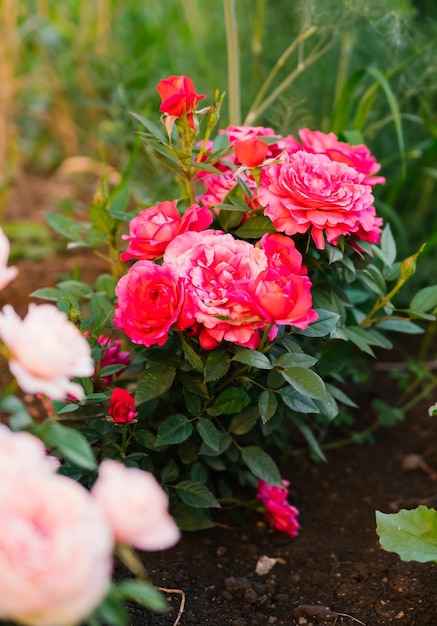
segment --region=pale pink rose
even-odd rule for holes
[[[325,155],[299,151],[289,155],[288,162],[268,167],[263,170],[258,194],[261,205],[265,207],[264,212],[272,221],[276,229],[289,235],[303,234],[309,231],[317,247],[322,250],[325,246],[325,235],[328,242],[335,245],[341,235],[350,235],[362,230],[368,232],[374,228],[374,210],[372,206],[373,198],[370,185],[363,183],[365,176],[346,164],[332,160]]]
[[[0,338],[7,347],[9,354],[9,368],[22,390],[33,394],[40,393],[56,400],[62,400],[69,394],[80,400],[84,397],[84,391],[81,385],[70,381],[70,377],[90,377],[94,372],[94,366],[88,343],[74,324],[69,321],[66,315],[50,304],[35,305],[31,303],[27,316],[22,320],[10,305],[6,305],[0,313]]]
[[[169,242],[180,233],[188,231],[200,231],[209,227],[213,219],[210,211],[195,204],[187,208],[182,217],[177,208],[177,200],[172,201],[166,201],[142,211],[129,223],[130,234],[121,237],[129,242],[128,251],[121,253],[121,261],[127,261],[134,258],[145,260],[152,260],[160,258],[163,254]]]
[[[265,322],[255,311],[249,286],[255,282],[258,275],[268,267],[267,257],[262,250],[245,241],[233,239],[232,235],[210,230],[199,233],[187,233],[180,235],[168,246],[164,256],[164,266],[170,265],[185,283],[185,299],[178,325],[181,329],[196,324],[200,327],[199,339],[201,346],[206,349],[212,349],[224,340],[243,346],[256,347],[260,339],[258,330],[265,327]]]
[[[370,185],[381,184],[385,184],[385,178],[380,176],[374,176],[382,167],[364,144],[352,145],[348,143],[339,141],[337,137],[334,133],[324,133],[320,131],[312,131],[308,129],[300,129],[299,134],[304,148],[308,151],[326,155],[332,160],[344,163],[354,168],[359,172],[365,174],[364,183]]]
[[[196,197],[196,201],[200,203],[205,207],[212,209],[217,205],[224,202],[228,193],[237,186],[238,182],[232,169],[228,170],[219,175],[210,175],[202,178],[202,182],[205,187],[205,191]],[[259,203],[256,194],[256,183],[250,172],[240,172],[239,176],[253,194],[249,196],[245,195],[244,199],[248,206],[249,210],[253,210],[259,208]],[[242,220],[246,214],[242,213]]]
[[[171,547],[180,539],[180,532],[175,522],[168,512],[168,498],[152,474],[136,468],[126,467],[122,464],[111,460],[105,460],[100,465],[98,478],[92,489],[92,493],[104,512],[108,522],[114,533],[117,542],[133,546],[138,549],[148,551],[163,550]]]
[[[0,483],[6,481],[11,475],[21,476],[41,472],[55,472],[59,464],[58,460],[53,457],[47,456],[45,448],[41,440],[26,432],[13,432],[6,426],[0,423]]]
[[[0,619],[7,619],[29,626],[71,626],[80,622],[98,606],[105,596],[110,584],[114,538],[101,509],[87,490],[74,481],[66,477],[48,473],[23,473],[19,479],[0,481],[0,500],[1,522],[0,545]]]
[[[289,481],[283,480],[284,488],[273,486],[259,479],[256,498],[262,501],[265,507],[264,517],[269,524],[271,529],[280,531],[293,537],[297,536],[300,526],[297,520],[299,513],[298,509],[287,502]]]
[[[177,320],[183,303],[183,286],[177,275],[170,267],[160,266],[149,260],[139,261],[132,266],[127,274],[120,279],[116,287],[116,293],[118,300],[115,311],[114,322],[115,326],[123,330],[130,339],[135,343],[147,346],[157,345],[161,346],[165,344],[168,338],[170,330]]]
[[[13,266],[7,267],[9,257],[10,249],[10,244],[8,239],[0,227],[0,290],[2,289],[10,282],[15,278],[18,273],[18,269]]]

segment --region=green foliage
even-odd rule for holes
[[[379,511],[376,512],[377,530],[382,547],[388,551],[397,553],[403,561],[415,561],[423,563],[432,561],[437,562],[437,511],[422,505],[412,510],[402,510],[394,514],[385,514]]]

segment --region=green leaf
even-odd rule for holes
[[[211,448],[217,452],[219,451],[220,435],[221,434],[214,425],[209,419],[202,418],[197,420],[197,429],[200,436],[205,443]]]
[[[229,426],[229,432],[235,435],[243,435],[249,432],[254,426],[258,420],[258,416],[254,407],[251,409],[253,410],[249,409],[238,414],[233,417]]]
[[[305,396],[323,401],[327,401],[327,395],[324,381],[314,372],[306,368],[300,367],[285,368],[281,373],[285,380],[295,389],[300,393]]]
[[[437,511],[422,505],[412,510],[402,510],[394,514],[386,514],[376,510],[377,530],[382,547],[388,551],[397,553],[403,561],[415,561],[423,563],[432,561],[437,562]]]
[[[96,292],[102,292],[107,299],[112,300],[115,296],[115,288],[117,284],[117,280],[112,275],[108,274],[102,274],[96,279],[94,287]]]
[[[232,359],[232,361],[236,361],[255,368],[268,370],[272,369],[272,365],[268,357],[261,352],[254,350],[245,349],[238,352]]]
[[[424,329],[418,325],[408,320],[384,320],[386,321],[379,322],[377,326],[379,330],[380,329],[393,331],[408,334],[422,334],[424,331]]]
[[[275,413],[277,408],[277,402],[276,395],[272,391],[268,390],[264,390],[260,395],[258,401],[258,406],[261,418],[263,423],[265,423],[271,419]]]
[[[42,424],[36,425],[31,429],[32,433],[41,438],[47,447],[56,449],[67,459],[73,464],[85,469],[92,470],[97,469],[97,463],[93,452],[87,440],[78,430],[66,427],[59,424],[55,424],[49,421],[47,421]]]
[[[108,624],[108,626],[127,626],[128,622],[128,613],[124,603],[118,596],[116,591],[116,587],[113,583],[106,597],[94,613],[102,619],[103,623]],[[97,624],[101,624],[100,620]]]
[[[32,418],[23,402],[15,396],[9,395],[0,400],[0,410],[10,413],[9,424],[12,430],[21,430],[27,428],[33,424]]]
[[[437,305],[437,284],[432,286],[426,287],[417,292],[411,300],[410,307],[413,311],[426,312],[433,310]]]
[[[319,414],[319,409],[314,400],[307,396],[303,395],[290,386],[288,386],[281,388],[279,393],[282,400],[287,407],[298,413],[306,414],[311,413]]]
[[[224,390],[218,397],[212,406],[207,411],[209,415],[216,416],[223,414],[232,414],[237,413],[246,407],[250,402],[250,397],[242,388],[232,387]]]
[[[311,429],[301,417],[295,414],[291,417],[293,421],[299,429],[305,438],[315,459],[318,460],[326,461],[326,458],[323,453]]]
[[[161,592],[152,585],[146,582],[138,580],[126,580],[116,585],[116,591],[118,596],[123,599],[135,601],[153,611],[162,612],[168,609],[168,604]]]
[[[195,531],[210,528],[214,526],[214,523],[211,518],[208,511],[203,510],[189,506],[182,502],[178,502],[175,506],[171,508],[171,513],[180,529],[184,531]]]
[[[296,329],[294,333],[309,337],[324,337],[329,335],[336,327],[341,315],[324,309],[315,309],[319,317],[315,322],[309,325],[307,329],[303,330]]]
[[[182,335],[180,335],[183,349],[184,353],[186,359],[194,369],[198,372],[204,372],[204,365],[202,360],[195,350],[186,338]]]
[[[218,349],[211,351],[206,359],[204,371],[204,382],[210,382],[221,379],[228,371],[230,364],[230,359],[227,350],[218,348]]]
[[[174,488],[183,502],[191,507],[200,508],[220,508],[220,505],[209,489],[203,484],[195,481],[185,480],[175,485]]]
[[[165,419],[165,420],[160,426],[157,433],[157,438],[155,444],[155,448],[164,445],[172,445],[181,443],[189,438],[193,431],[193,427],[187,416],[180,414],[175,414]]]
[[[392,266],[396,259],[397,254],[397,250],[395,240],[392,233],[389,223],[387,223],[382,233],[380,247],[381,245],[381,251],[383,254],[385,262],[388,266]]]
[[[277,360],[274,367],[279,367],[284,368],[297,366],[310,368],[317,363],[318,359],[312,356],[306,354],[302,352],[294,352],[281,355]]]
[[[59,213],[45,213],[46,220],[53,229],[64,237],[73,241],[81,241],[85,230],[73,219]]]
[[[373,338],[363,329],[357,326],[358,327],[346,327],[342,329],[345,338],[355,344],[360,350],[374,357],[374,353],[370,346],[373,345]]]
[[[69,294],[77,298],[88,298],[92,293],[92,288],[88,285],[82,282],[73,280],[66,280],[59,283],[58,282],[58,286]]]
[[[171,386],[175,377],[176,370],[167,366],[154,365],[146,369],[139,378],[135,396],[135,402],[136,406],[164,394]]]
[[[60,294],[60,290],[56,288],[42,288],[36,290],[30,294],[30,297],[43,299],[56,302],[58,299]]]
[[[275,463],[271,457],[259,447],[255,446],[249,446],[242,448],[241,453],[243,461],[254,475],[258,478],[269,484],[279,486],[283,486],[282,479]]]
[[[144,117],[134,112],[129,113],[140,122],[149,132],[152,135],[160,141],[165,144],[167,140],[164,134],[162,133],[160,128],[151,121]]]
[[[271,221],[268,217],[264,216],[256,216],[247,220],[241,227],[237,229],[236,234],[239,237],[245,239],[260,239],[264,234],[269,233],[274,233],[275,229]]]

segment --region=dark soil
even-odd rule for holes
[[[217,527],[207,531],[186,534],[173,549],[160,553],[142,554],[143,559],[154,584],[176,592],[166,592],[171,608],[167,614],[159,615],[132,608],[131,626],[210,625],[214,626],[315,625],[320,624],[382,626],[393,624],[404,626],[437,625],[437,564],[404,563],[395,555],[381,550],[375,530],[375,510],[390,512],[423,504],[437,507],[437,420],[429,417],[427,409],[435,398],[411,411],[405,421],[391,428],[379,431],[373,444],[349,446],[327,452],[327,464],[315,464],[303,455],[293,458],[281,467],[283,477],[291,481],[290,501],[300,509],[301,532],[297,538],[269,532],[259,517],[254,516],[246,528]],[[63,258],[19,262],[21,276],[1,294],[2,303],[10,301],[23,314],[27,308],[28,294],[36,288],[53,284],[56,277],[79,264],[83,280],[93,269],[91,258]],[[258,560],[264,556],[277,560],[269,571],[261,576],[255,572]],[[386,398],[390,396],[386,375],[378,380],[372,394]],[[406,457],[417,455],[424,463],[416,469],[404,470]],[[363,428],[372,419],[371,410],[361,401]],[[181,608],[182,591],[185,603]]]

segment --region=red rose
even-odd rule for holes
[[[182,117],[184,113],[188,116],[193,114],[199,101],[205,97],[205,95],[196,93],[192,80],[185,76],[171,76],[166,79],[161,80],[157,87],[158,92],[161,98],[162,102],[159,110],[162,112],[174,117]]]
[[[116,387],[113,391],[110,401],[108,412],[116,424],[126,424],[131,422],[135,417],[136,412],[134,402],[134,398],[125,389]]]
[[[236,157],[240,163],[249,167],[256,167],[261,165],[265,160],[268,150],[268,145],[263,141],[255,137],[253,137],[246,140],[238,141],[235,145],[235,153]]]

